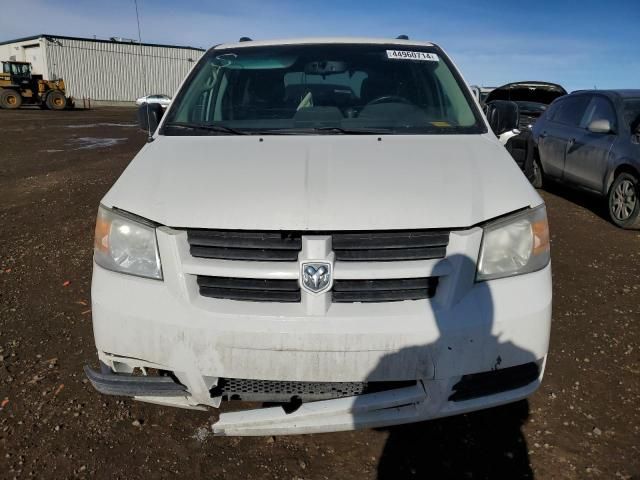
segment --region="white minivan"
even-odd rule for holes
[[[164,115],[160,106],[142,105],[141,121],[153,135],[100,203],[97,220],[92,288],[93,326],[101,369],[84,369],[97,391],[165,405],[197,409],[216,408],[226,401],[266,402],[266,406],[222,413],[212,429],[219,435],[267,435],[321,432],[400,424],[468,412],[524,399],[540,386],[548,350],[552,297],[548,224],[544,203],[492,132],[464,80],[443,50],[434,44],[397,39],[316,38],[278,41],[245,41],[212,47],[193,68]]]

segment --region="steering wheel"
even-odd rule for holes
[[[376,98],[368,102],[366,106],[374,105],[384,103],[400,103],[407,104],[411,105],[413,103],[404,97],[397,95],[385,95]]]

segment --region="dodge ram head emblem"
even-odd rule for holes
[[[304,288],[311,292],[316,293],[320,292],[329,287],[331,280],[331,263],[306,263],[302,265],[302,284]]]

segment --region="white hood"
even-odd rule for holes
[[[375,136],[319,135],[315,136],[160,136],[143,148],[103,200],[103,204],[122,209],[167,226],[178,227],[260,230],[344,230],[442,228],[467,227],[521,208],[541,204],[541,200],[503,147],[489,135],[419,135]]]

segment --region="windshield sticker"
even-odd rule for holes
[[[445,121],[433,121],[431,122],[430,122],[433,126],[440,127],[451,127],[451,124]]]
[[[391,50],[386,50],[387,58],[392,59],[408,60],[427,61],[433,61],[438,62],[439,58],[437,54],[425,52],[413,51]]]

